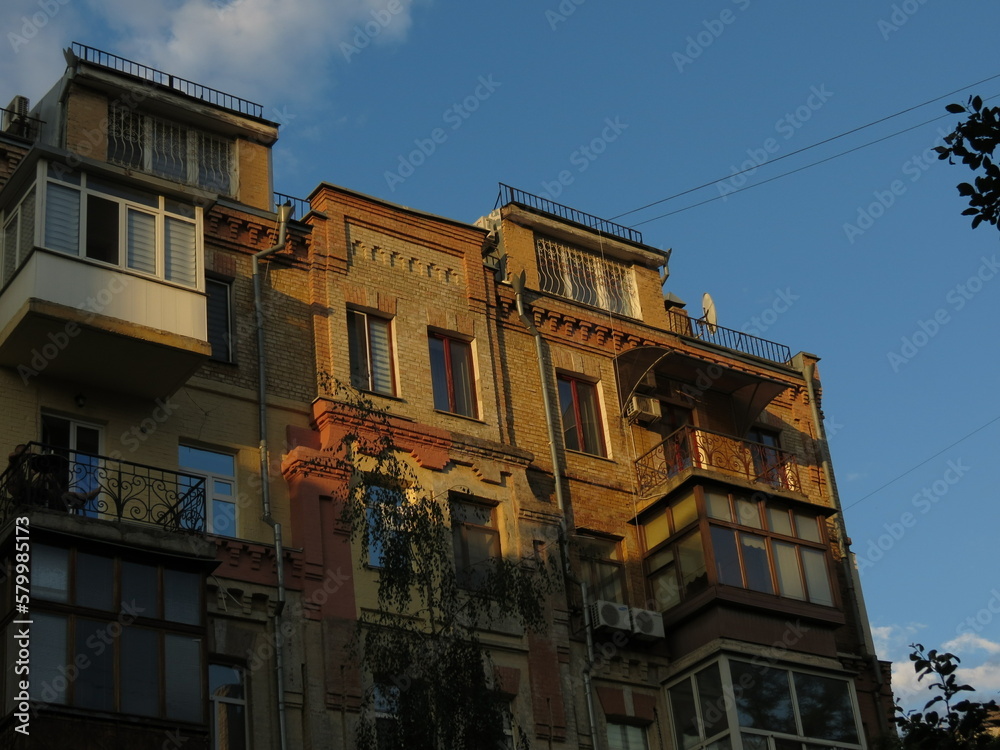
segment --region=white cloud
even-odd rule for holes
[[[91,10],[121,37],[114,52],[157,68],[266,105],[264,109],[320,95],[329,77],[327,66],[332,61],[349,64],[340,45],[354,38],[367,42],[350,60],[357,61],[371,46],[404,39],[411,24],[411,3],[404,0],[295,0],[230,0],[91,0]]]
[[[36,0],[5,0],[0,6],[0,28],[3,32],[0,42],[0,81],[3,85],[0,107],[5,107],[14,95],[26,95],[35,103],[59,78],[67,67],[60,48],[69,45],[66,41],[81,24],[80,9],[75,3],[43,2]]]
[[[1000,654],[1000,643],[997,643],[972,633],[964,633],[954,639],[943,644],[942,648],[948,651],[955,652],[961,657],[961,654],[975,649],[984,650],[991,654]]]

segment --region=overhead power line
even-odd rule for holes
[[[946,93],[831,137],[780,156],[753,167],[723,176],[611,217],[612,221],[669,201],[742,174],[756,170],[763,166],[769,165],[874,126],[933,103],[952,96],[960,92],[993,80],[1000,77],[1000,73]],[[913,129],[907,128],[884,138],[879,139],[863,146],[843,152],[837,156],[843,155]],[[635,226],[662,218],[677,212],[672,212],[635,224]],[[919,127],[949,115],[942,115],[915,127]],[[704,201],[688,207],[692,208],[712,201]],[[785,176],[802,170],[798,169],[779,176]],[[814,166],[830,159],[825,159],[808,166]],[[740,192],[748,188],[740,188],[729,193]]]

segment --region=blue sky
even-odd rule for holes
[[[999,235],[988,225],[972,231],[954,186],[969,177],[964,168],[937,162],[930,151],[959,118],[943,112],[948,102],[1000,95],[1000,77],[1000,67],[995,34],[1000,22],[998,4],[925,0],[823,3],[747,0],[672,3],[557,0],[492,4],[434,0],[299,0],[168,0],[8,0],[0,11],[0,100],[24,93],[35,101],[63,70],[61,49],[75,39],[264,104],[266,115],[284,124],[275,157],[277,191],[305,197],[319,181],[328,181],[440,215],[470,221],[491,210],[501,181],[609,219],[723,177],[729,179],[620,218],[643,231],[647,243],[674,250],[667,288],[696,310],[703,291],[712,292],[722,324],[818,354],[834,463],[881,657],[902,661],[894,678],[903,701],[915,703],[906,643],[951,648],[963,657],[965,679],[993,696],[1000,688],[1000,572],[994,540],[998,519],[995,447],[1000,436],[996,323],[1000,310]],[[826,143],[822,142],[899,112],[903,114]]]

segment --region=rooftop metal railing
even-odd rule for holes
[[[73,41],[71,50],[79,59],[157,84],[189,96],[235,112],[257,118],[263,118],[263,106],[253,102],[156,69],[146,65],[91,47]]]
[[[605,234],[636,243],[643,244],[642,233],[637,230],[615,223],[555,202],[549,199],[500,183],[499,187],[498,206],[514,203],[599,231]]]
[[[715,324],[710,324],[701,319],[693,319],[684,314],[671,310],[667,310],[670,330],[676,333],[781,364],[787,364],[791,358],[791,351],[788,346]]]

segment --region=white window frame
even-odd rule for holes
[[[154,205],[117,196],[89,185],[87,173],[71,173],[79,177],[79,181],[61,179],[58,175],[49,173],[45,162],[41,162],[38,183],[47,186],[41,193],[43,206],[40,238],[36,244],[49,250],[76,257],[85,262],[118,269],[184,288],[204,291],[204,241],[202,227],[203,209],[199,206],[190,206],[194,218],[171,210],[166,197],[123,186],[123,190],[146,196]],[[86,256],[86,241],[88,236],[87,215],[87,202],[91,196],[118,204],[118,261],[114,263]],[[49,186],[77,191],[79,200],[76,231],[77,245],[75,253],[47,245],[47,236],[49,205]],[[155,224],[155,269],[153,273],[128,265],[128,217],[130,211],[153,217]],[[170,222],[189,227],[194,237],[193,262],[190,273],[193,283],[166,278],[167,247],[166,232]]]
[[[701,740],[689,750],[706,750],[722,739],[728,739],[732,750],[744,750],[741,733],[766,737],[769,750],[775,749],[772,737],[834,750],[866,750],[865,737],[861,720],[855,684],[850,675],[829,671],[825,671],[792,663],[781,662],[750,654],[728,653],[690,670],[682,677],[667,684],[666,700],[670,722],[669,730],[672,738],[676,739],[677,720],[670,695],[671,690],[685,681],[692,685],[697,719]],[[858,743],[854,743],[789,734],[772,730],[744,727],[740,725],[736,701],[736,693],[729,661],[745,662],[790,674],[789,691],[797,731],[801,731],[802,725],[799,706],[795,689],[795,679],[790,675],[797,673],[846,682]],[[702,707],[695,676],[714,664],[718,665],[725,704],[726,729],[709,737],[705,737],[705,726],[702,717]]]
[[[220,696],[213,693],[209,693],[209,708],[210,712],[209,721],[213,729],[211,740],[213,749],[220,750],[224,747],[220,742],[220,728],[218,723],[215,719],[216,715],[216,704],[223,704],[243,706],[244,734],[246,744],[241,748],[232,748],[229,744],[225,745],[226,750],[248,750],[251,743],[249,708],[248,694],[249,690],[249,670],[241,666],[209,661],[208,666],[209,674],[213,666],[222,667],[239,671],[242,675],[243,698],[233,698],[226,696]]]
[[[38,208],[36,185],[30,185],[13,207],[6,211],[0,233],[0,244],[2,248],[0,255],[0,289],[10,280],[37,243],[35,241],[38,231],[38,223],[41,213]],[[34,210],[30,227],[24,225],[25,207],[30,201],[33,205]],[[12,248],[7,242],[8,231],[14,225]]]
[[[233,474],[229,475],[211,472],[204,469],[186,466],[179,461],[179,471],[192,476],[204,478],[205,482],[205,529],[207,533],[233,538],[238,538],[239,518],[239,507],[236,475],[238,471],[237,458],[235,453],[224,450],[207,448],[182,442],[178,448],[178,456],[182,447],[190,450],[230,457],[233,462]],[[214,506],[215,502],[225,503],[233,506],[232,510],[233,528],[229,531],[219,531],[215,529]],[[215,481],[229,484],[233,492],[229,495],[220,494],[217,498],[215,490]]]

